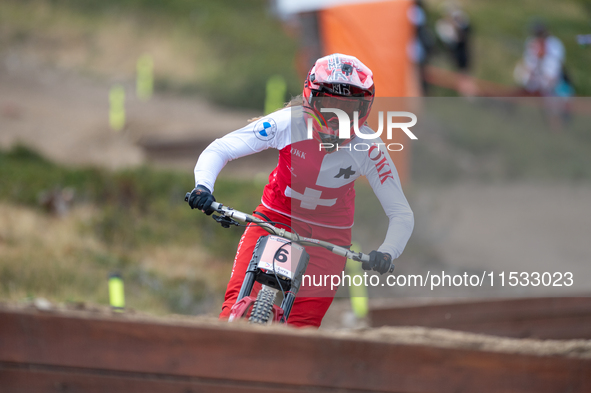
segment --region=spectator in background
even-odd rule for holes
[[[423,0],[415,0],[413,4],[408,11],[407,16],[415,29],[415,39],[410,43],[409,52],[410,57],[415,64],[417,64],[422,91],[424,96],[427,92],[428,86],[426,81],[425,68],[429,57],[434,47],[434,41],[432,33],[429,30],[427,26],[427,17]]]
[[[553,130],[557,132],[562,130],[564,122],[568,121],[570,117],[570,99],[575,92],[564,66],[565,56],[565,50],[561,40],[554,36],[550,35],[547,26],[541,21],[535,21],[530,27],[531,35],[526,41],[523,58],[514,70],[514,78],[523,88],[527,95],[545,97],[544,104],[545,114]]]
[[[574,92],[564,69],[565,51],[563,44],[557,37],[550,35],[547,27],[542,21],[535,21],[532,25],[531,30],[531,36],[527,38],[522,61],[517,66],[514,73],[515,80],[524,88],[528,95],[541,96],[572,96]]]
[[[471,24],[468,15],[455,4],[449,4],[445,6],[444,16],[436,22],[436,31],[439,38],[445,45],[452,57],[455,67],[462,73],[468,73],[471,65],[470,39],[471,33]]]

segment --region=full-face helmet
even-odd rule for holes
[[[354,121],[357,121],[357,126],[359,130],[366,121],[369,115],[375,94],[375,90],[372,71],[360,61],[356,57],[342,54],[332,54],[317,60],[309,72],[305,81],[303,90],[305,118],[313,117],[313,125],[314,137],[325,144],[325,149],[330,152],[335,150],[337,146],[347,144],[354,136]],[[337,115],[331,112],[322,112],[321,108],[335,108],[345,111],[349,117],[350,122],[351,138],[339,139],[339,125]]]

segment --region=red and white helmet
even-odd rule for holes
[[[333,144],[333,149],[325,149],[332,152],[338,145],[343,145],[349,142],[354,136],[353,128],[354,112],[358,112],[358,128],[362,127],[369,115],[375,94],[375,90],[372,71],[360,61],[356,57],[342,54],[331,54],[317,60],[309,72],[304,84],[303,95],[305,108],[314,112],[305,114],[305,118],[314,115],[313,128],[315,138],[322,142]],[[349,116],[352,137],[348,139],[339,139],[339,131],[338,118],[333,112],[320,113],[322,108],[337,108],[346,112]]]

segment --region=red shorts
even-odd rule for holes
[[[313,280],[306,280],[302,286],[293,305],[288,321],[289,325],[300,326],[319,326],[335,295],[337,288],[331,288],[330,281],[327,286],[317,287],[305,286]],[[239,242],[230,280],[228,284],[220,318],[225,319],[229,317],[232,307],[236,301],[257,241],[262,236],[268,235],[267,231],[254,224],[249,224]],[[337,245],[348,247],[351,243],[351,229],[333,229],[305,223],[267,209],[264,205],[259,205],[256,210],[272,221],[288,224],[301,236],[324,240]],[[340,275],[345,266],[346,258],[340,257],[321,247],[306,247],[310,260],[305,275],[316,278],[317,282],[328,275]],[[255,283],[252,295],[256,295],[261,286],[259,283]],[[280,228],[285,227],[278,224]]]

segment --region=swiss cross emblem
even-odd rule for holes
[[[288,186],[285,191],[285,196],[301,201],[300,207],[305,209],[314,210],[318,206],[332,206],[336,203],[337,199],[322,199],[321,197],[322,191],[306,187],[303,194],[296,191],[292,189]]]

